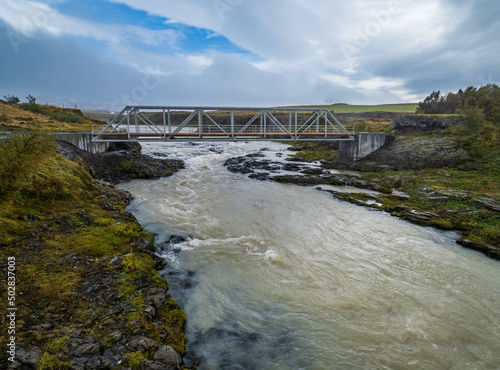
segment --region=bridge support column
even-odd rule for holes
[[[382,147],[385,143],[385,133],[371,132],[365,132],[361,133],[357,133],[354,141],[341,141],[339,144],[339,159],[349,161],[356,161],[362,159],[373,152]]]
[[[231,111],[230,121],[231,139],[234,140],[235,127],[234,110],[233,108]]]
[[[92,133],[58,133],[58,139],[64,141],[71,143],[79,148],[88,152],[94,153],[101,153],[106,151],[109,146],[109,142],[92,142]]]

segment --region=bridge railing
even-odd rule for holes
[[[213,107],[127,106],[105,126],[93,128],[93,141],[169,141],[260,140],[299,141],[324,140],[354,140],[354,130],[340,123],[331,112],[326,109],[316,108],[227,108]]]

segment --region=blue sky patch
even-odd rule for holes
[[[165,23],[168,19],[151,15],[144,11],[133,9],[126,5],[117,3],[99,0],[72,0],[58,6],[59,13],[84,20],[106,24],[131,25],[143,27],[148,29],[157,30],[165,29]]]
[[[251,60],[261,60],[258,56],[236,45],[225,37],[210,30],[193,27],[178,23],[168,23],[169,19],[152,15],[144,11],[134,9],[124,4],[98,0],[72,0],[58,6],[58,11],[62,14],[91,22],[120,25],[124,26],[128,25],[140,27],[154,31],[158,31],[171,29],[182,33],[186,36],[180,38],[175,46],[167,45],[152,46],[144,44],[136,40],[128,40],[128,44],[133,47],[146,52],[161,54],[183,53],[190,54],[197,54],[213,50],[223,53],[240,55]],[[99,43],[94,41],[85,42],[87,47],[94,42],[98,45]],[[82,43],[81,37],[77,39]]]

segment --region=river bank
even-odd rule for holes
[[[7,261],[15,261],[14,289],[10,306],[15,308],[15,326],[9,331],[7,321],[2,322],[2,343],[15,342],[13,357],[4,351],[0,358],[1,366],[16,369],[141,369],[183,369],[182,357],[185,353],[185,314],[167,292],[169,284],[156,272],[164,267],[164,261],[157,257],[153,236],[145,231],[125,208],[131,201],[131,195],[111,185],[136,178],[156,178],[170,176],[184,166],[180,160],[160,160],[140,154],[140,146],[116,147],[109,152],[99,155],[92,155],[64,142],[58,142],[36,159],[36,167],[30,169],[10,189],[2,188],[0,248],[2,267],[6,277]],[[1,304],[2,312],[7,312],[7,297],[3,296]]]

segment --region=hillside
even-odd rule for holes
[[[54,131],[74,132],[83,131],[92,131],[92,126],[105,124],[99,120],[87,117],[79,109],[62,108],[49,105],[41,105],[36,103],[12,104],[0,99],[0,130],[14,131],[37,128],[41,130]]]
[[[411,103],[407,104],[393,104],[371,105],[358,105],[342,104],[324,105],[316,106],[320,108],[325,108],[331,110],[334,114],[341,113],[355,113],[378,112],[408,113],[414,113],[419,105],[415,103]]]

